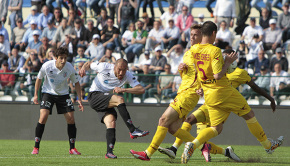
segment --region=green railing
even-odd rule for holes
[[[9,95],[13,97],[15,100],[16,96],[19,96],[16,85],[17,86],[19,86],[19,84],[23,83],[26,81],[25,77],[29,74],[35,77],[35,81],[34,79],[32,83],[34,85],[36,78],[37,73],[0,73],[0,75],[5,74],[11,74],[15,75],[16,79],[14,82],[14,86],[10,89],[10,94],[6,94],[4,95]],[[122,94],[126,102],[132,103],[135,101],[142,103],[148,103],[144,101],[144,99],[151,98],[157,98],[158,95],[152,96],[152,94],[148,94],[146,97],[142,97],[142,95],[136,95],[124,93],[125,94]],[[290,98],[287,97],[290,96],[290,84],[290,82],[286,82],[286,83],[285,87],[289,89],[289,90],[279,92],[279,97],[283,96],[282,97],[281,101],[282,100],[290,100]],[[138,77],[138,79],[145,76],[149,78],[149,77],[153,77],[174,76],[178,76],[176,75],[165,75],[145,74],[136,74],[134,75]],[[171,97],[165,96],[165,101],[163,97],[159,95],[159,100],[157,100],[157,103],[167,103],[173,100],[174,96]],[[152,81],[150,82],[147,81],[146,84],[152,84],[152,87],[147,90],[149,91],[153,91],[157,84],[158,79],[154,78],[155,79],[151,78]],[[90,86],[96,75],[97,74],[88,74],[90,77],[88,85],[85,89],[87,93],[88,91]],[[28,87],[26,87],[19,90],[22,92],[26,92],[26,96],[28,96],[30,102],[33,96],[29,96],[29,91]],[[240,92],[245,96],[247,96],[247,93],[251,93],[246,91],[245,92],[245,88],[243,89],[244,86],[239,88]],[[0,96],[3,96],[5,92],[5,88],[2,87],[0,94]],[[260,77],[274,77],[272,76],[252,76],[250,77],[255,77],[256,79]],[[140,85],[144,84],[144,78],[143,81],[138,81],[142,84]],[[41,96],[41,92],[39,90],[38,94],[40,94],[37,96]],[[123,87],[128,88],[129,86],[130,85],[126,85]],[[277,77],[286,77],[284,76],[274,76]],[[287,77],[290,81],[290,76],[286,76]],[[276,98],[276,100],[280,100],[279,98]],[[260,100],[260,97],[256,97],[256,99],[259,98]],[[1,84],[1,79],[0,82]],[[145,92],[148,93],[150,92]],[[1,97],[0,100],[1,102]]]

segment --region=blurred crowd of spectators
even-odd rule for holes
[[[55,0],[31,0],[30,14],[24,19],[22,12],[23,0],[0,0],[0,7],[5,10],[0,10],[0,73],[20,73],[15,75],[7,74],[0,74],[1,88],[5,95],[11,95],[12,91],[17,95],[27,95],[32,99],[34,92],[34,83],[36,75],[30,73],[37,73],[44,62],[54,59],[54,50],[59,47],[67,47],[69,51],[68,61],[74,65],[76,70],[80,69],[85,62],[92,61],[115,63],[116,59],[123,57],[127,59],[130,65],[128,70],[140,75],[138,79],[147,92],[140,97],[142,102],[149,97],[154,97],[159,100],[175,98],[181,80],[177,68],[182,61],[183,55],[190,47],[190,27],[195,24],[202,24],[208,20],[213,20],[218,26],[215,45],[223,49],[236,49],[239,55],[238,67],[248,70],[250,74],[254,75],[258,85],[268,91],[272,97],[290,93],[288,71],[287,51],[290,43],[290,19],[289,4],[288,0],[283,0],[281,9],[278,5],[278,0],[274,0],[272,4],[268,1],[264,0],[266,7],[261,9],[257,4],[259,0],[217,0],[213,9],[209,6],[216,0],[207,0],[205,6],[208,10],[210,17],[205,18],[204,14],[200,13],[196,18],[191,14],[196,0],[165,0],[168,4],[168,10],[163,9],[161,0],[156,0],[161,14],[157,19],[153,6],[153,0],[56,0],[56,6],[51,5]],[[80,80],[84,95],[85,95],[92,79],[89,75]],[[249,18],[249,26],[246,22],[250,14],[251,7],[255,7],[260,13],[259,18]],[[244,87],[243,91],[246,98],[256,96],[250,89]],[[10,33],[3,26],[8,21]],[[139,16],[139,9],[143,1],[143,11]],[[280,14],[275,12],[271,7],[278,7]],[[74,93],[74,85],[70,84],[71,92]],[[260,77],[258,76],[282,76],[284,77]],[[88,19],[87,12],[90,12],[92,17]],[[241,35],[240,39],[236,40],[236,35]],[[150,8],[150,12],[146,10],[148,5]],[[6,16],[10,10],[10,17]]]

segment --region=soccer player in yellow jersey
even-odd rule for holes
[[[170,105],[165,111],[159,120],[159,123],[155,134],[149,147],[145,151],[139,152],[132,150],[129,151],[135,158],[149,161],[150,158],[157,149],[164,139],[167,133],[168,132],[186,142],[194,140],[194,138],[190,133],[185,130],[180,128],[181,125],[187,115],[196,105],[199,99],[199,95],[196,92],[200,87],[199,83],[197,79],[195,68],[193,64],[193,59],[191,58],[190,51],[187,51],[183,57],[183,61],[188,67],[186,71],[182,71],[180,74],[182,78],[182,82],[180,88],[179,86],[178,94],[174,100]],[[191,26],[191,45],[195,44],[201,41],[201,37],[200,28],[202,28],[198,25]]]
[[[240,93],[230,85],[230,83],[225,74],[230,64],[237,59],[236,53],[232,53],[223,60],[222,54],[220,49],[212,45],[215,41],[217,30],[216,24],[210,21],[208,21],[203,24],[201,29],[202,35],[202,40],[200,44],[193,45],[190,50],[193,57],[194,64],[198,72],[198,78],[204,91],[205,104],[208,106],[211,127],[203,129],[194,140],[195,141],[185,143],[185,148],[181,158],[182,163],[187,163],[192,155],[194,150],[202,144],[221,133],[223,126],[223,124],[226,120],[231,112],[232,112],[244,118],[250,131],[257,139],[265,149],[267,153],[271,153],[283,143],[283,135],[276,140],[269,140],[263,130],[263,129],[255,117],[254,113],[249,106],[246,101]]]
[[[276,107],[275,100],[265,91],[255,84],[255,83],[251,78],[246,70],[238,68],[236,68],[234,72],[231,73],[226,75],[230,82],[233,88],[237,88],[239,86],[243,84],[247,84],[257,93],[263,96],[269,100],[271,104],[270,105],[274,113]],[[210,122],[208,110],[207,106],[205,104],[201,106],[197,109],[197,110],[187,117],[181,128],[187,129],[187,131],[190,131],[193,124],[196,124],[197,128],[197,134],[203,129],[210,126]],[[236,161],[241,161],[238,156],[234,153],[232,147],[230,147],[230,146],[225,149],[219,147],[209,142],[203,145],[204,146],[209,146],[210,152],[212,154],[223,154],[228,157]],[[178,148],[182,143],[181,139],[176,138],[176,140],[172,146],[168,148],[164,148],[160,147],[158,149],[161,153],[165,154],[171,158],[175,158],[176,153]],[[235,50],[228,49],[224,51],[223,52],[224,56],[231,54]],[[210,156],[209,158],[208,156],[209,160],[210,162]]]

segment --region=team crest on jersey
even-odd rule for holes
[[[105,74],[109,77],[110,75],[110,73]]]
[[[53,71],[48,72],[51,74],[53,74]]]
[[[108,84],[108,80],[104,80],[104,83],[107,84]]]

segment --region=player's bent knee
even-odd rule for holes
[[[168,127],[167,121],[168,123],[168,118],[167,117],[162,115],[159,120],[159,126]]]
[[[192,125],[197,123],[196,117],[192,114],[190,116],[186,118],[185,122],[186,122]]]
[[[118,105],[124,103],[125,102],[123,97],[118,96],[117,100],[118,104]]]
[[[255,115],[252,109],[250,112],[242,116],[245,120],[248,120],[253,118],[254,116],[255,118]]]

